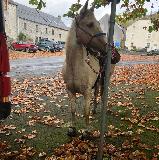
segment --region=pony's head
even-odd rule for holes
[[[105,54],[106,50],[106,38],[105,33],[102,32],[99,22],[96,19],[94,15],[94,6],[92,6],[89,10],[88,7],[88,0],[87,0],[85,4],[78,15],[75,17],[76,29],[76,35],[78,43],[80,43],[95,50],[96,51],[100,52]]]

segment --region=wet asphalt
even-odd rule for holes
[[[45,57],[39,58],[34,58],[12,60],[10,62],[10,66],[11,70],[9,74],[10,74],[11,77],[22,76],[33,76],[31,75],[38,76],[43,75],[54,74],[58,71],[60,71],[63,65],[65,57],[63,56],[53,56],[55,57],[51,57],[43,58]]]
[[[51,75],[56,73],[56,72],[60,71],[63,65],[65,58],[64,56],[55,56],[53,57],[49,57],[43,58],[45,57],[39,58],[33,58],[23,59],[11,60],[10,62],[10,66],[11,70],[9,74],[10,74],[11,77],[19,77],[34,76],[32,75],[36,76],[47,75],[51,74]],[[159,64],[159,62],[153,61],[121,61],[116,65],[125,66],[130,66],[136,64]]]

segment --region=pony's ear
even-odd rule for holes
[[[84,15],[87,10],[88,6],[88,1],[90,0],[87,0],[85,4],[81,10],[80,13],[80,15]]]

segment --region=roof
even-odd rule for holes
[[[34,22],[40,24],[53,27],[58,28],[65,30],[69,30],[69,29],[62,21],[60,17],[55,17],[51,15],[37,10],[38,9],[28,7],[24,5],[20,4],[16,2],[13,3],[17,5],[17,15],[19,18]],[[14,1],[10,0],[9,3],[11,3]]]

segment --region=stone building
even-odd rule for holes
[[[126,34],[126,43],[125,43],[129,50],[136,48],[137,49],[147,48],[148,51],[155,49],[159,49],[159,30],[158,32],[154,31],[150,33],[149,34],[148,27],[152,25],[150,20],[148,19],[141,19],[136,21],[127,27]]]
[[[61,17],[55,17],[46,13],[39,11],[34,8],[31,8],[15,2],[11,0],[5,0],[4,6],[5,10],[5,22],[6,32],[7,36],[16,40],[19,34],[22,33],[26,35],[35,42],[42,38],[48,38],[49,40],[62,41],[66,42],[66,38],[68,33],[68,27],[62,22]]]
[[[5,29],[7,36],[9,36],[11,38],[16,39],[17,37],[17,14],[16,5],[17,7],[16,3],[11,0],[7,1],[9,0],[3,0],[4,12],[5,25]]]

